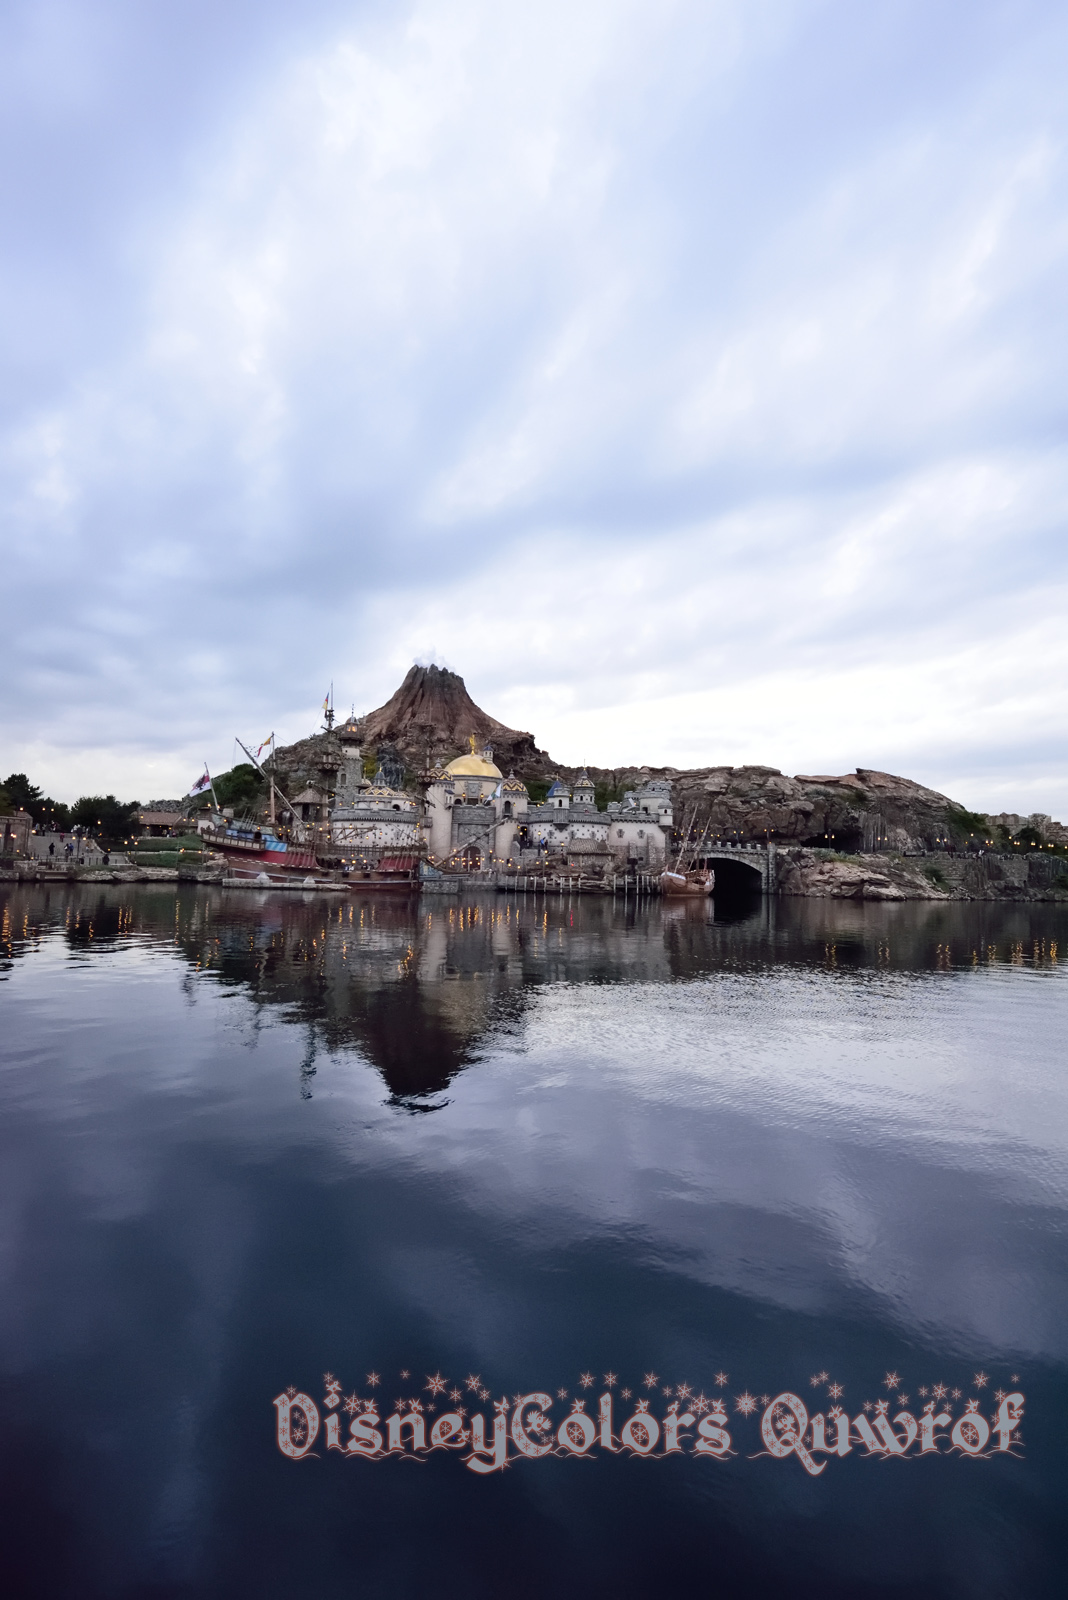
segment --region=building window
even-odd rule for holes
[[[624,837],[624,830],[621,828],[617,830],[617,837],[622,838]]]
[[[644,836],[644,830],[639,828],[638,833],[638,838],[643,840]]]

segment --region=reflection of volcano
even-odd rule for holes
[[[224,980],[249,986],[257,1004],[285,1007],[291,1020],[308,1024],[320,1049],[355,1049],[373,1061],[395,1100],[410,1104],[439,1093],[475,1056],[484,1036],[522,1007],[523,972],[513,908],[492,896],[482,904],[426,910],[415,903],[366,897],[328,906],[290,897],[252,901],[232,896],[208,909],[202,901],[194,910],[183,941],[200,965],[216,969]]]
[[[353,896],[339,904],[314,895],[227,893],[164,886],[0,886],[0,976],[49,933],[61,940],[73,961],[84,962],[140,942],[176,950],[193,969],[247,994],[256,1005],[305,1031],[301,1092],[313,1093],[317,1053],[354,1051],[374,1065],[397,1102],[414,1107],[442,1093],[456,1075],[481,1057],[489,1039],[517,1028],[543,985],[659,983],[700,979],[718,971],[762,971],[773,965],[919,969],[1023,958],[1033,952],[1063,944],[1063,909],[975,902],[884,905],[834,901],[766,900],[726,908],[717,900],[684,902],[485,895],[464,904]]]

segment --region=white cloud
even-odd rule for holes
[[[311,29],[214,99],[213,121],[167,125],[176,150],[169,190],[129,195],[109,221],[132,293],[87,279],[80,335],[56,358],[45,309],[30,308],[48,365],[0,419],[0,491],[8,582],[26,597],[0,644],[7,686],[4,747],[59,795],[86,787],[176,789],[207,751],[227,760],[235,726],[306,732],[327,681],[361,709],[384,700],[414,656],[443,648],[491,712],[528,728],[563,760],[762,760],[786,767],[876,765],[915,771],[980,804],[979,787],[1045,786],[1043,809],[1068,809],[1068,763],[1058,742],[1066,487],[1060,447],[1066,123],[1054,64],[1064,20],[1043,12],[1006,40],[994,6],[971,9],[968,51],[905,13],[800,3],[494,7],[480,0],[422,0],[369,13],[324,2]],[[144,106],[115,139],[141,137],[153,113]],[[99,82],[77,105],[107,106]]]

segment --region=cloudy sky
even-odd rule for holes
[[[331,680],[339,708],[372,709],[418,658],[455,667],[481,705],[565,760],[770,764],[795,773],[878,767],[915,776],[974,806],[1068,813],[1067,561],[1068,11],[1049,0],[555,0],[501,5],[500,0],[6,0],[0,7],[2,702],[0,769],[24,769],[60,799],[101,787],[143,799],[183,792],[203,767],[231,765],[234,739],[311,732]]]

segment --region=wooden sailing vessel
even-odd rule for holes
[[[684,821],[683,831],[683,842],[673,867],[665,869],[660,876],[661,894],[666,897],[709,896],[714,890],[715,874],[711,869],[695,867],[694,863],[702,848],[710,825],[710,819],[695,847],[691,849],[688,844],[688,835],[696,816],[696,803],[688,823]]]

